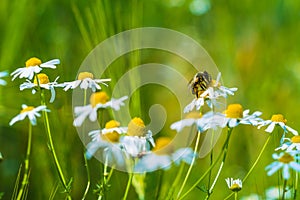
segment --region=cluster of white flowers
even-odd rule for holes
[[[188,113],[185,119],[176,122],[171,125],[171,129],[175,130],[178,132],[182,131],[185,127],[190,127],[195,126],[200,134],[210,129],[224,128],[226,127],[231,129],[241,124],[254,126],[259,129],[266,126],[265,132],[271,133],[278,127],[283,130],[283,134],[280,145],[276,150],[284,151],[277,154],[273,154],[273,157],[276,161],[266,167],[268,176],[273,174],[280,169],[282,169],[282,177],[286,180],[290,178],[290,169],[300,173],[299,155],[300,147],[300,137],[297,131],[286,125],[287,120],[280,114],[275,115],[274,114],[270,120],[265,120],[261,118],[262,112],[257,111],[250,114],[249,109],[243,110],[243,107],[239,104],[230,104],[223,113],[213,112],[213,107],[218,106],[221,98],[226,98],[230,95],[233,95],[237,88],[228,88],[220,84],[220,73],[215,81],[211,79],[205,71],[204,76],[201,80],[207,82],[202,84],[199,82],[193,84],[194,87],[192,92],[197,96],[184,109],[184,113]],[[227,178],[226,181],[230,189],[236,192],[242,188],[242,183],[240,179],[235,180]],[[205,103],[212,110],[202,115],[201,111]],[[292,138],[284,137],[290,133],[294,136]],[[195,107],[199,114],[192,114]]]

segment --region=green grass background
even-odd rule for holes
[[[62,63],[54,70],[47,70],[51,81],[60,75],[60,81],[73,80],[82,61],[97,44],[110,36],[125,30],[143,26],[164,27],[179,31],[188,35],[200,42],[212,57],[221,72],[225,85],[238,87],[239,89],[235,96],[228,99],[227,103],[240,103],[246,108],[263,111],[263,118],[270,118],[272,114],[281,113],[286,117],[290,126],[299,130],[300,68],[300,2],[291,0],[243,1],[224,1],[210,0],[211,9],[201,15],[193,15],[189,8],[191,1],[169,0],[164,1],[154,0],[77,1],[23,0],[16,1],[0,0],[0,71],[7,70],[11,71],[23,66],[28,58],[36,56],[45,61],[58,57]],[[0,88],[0,150],[4,158],[0,165],[0,192],[4,192],[3,199],[10,199],[18,170],[24,159],[27,140],[27,122],[19,122],[10,128],[8,124],[12,117],[18,114],[23,103],[36,106],[40,103],[38,95],[31,95],[31,91],[19,92],[20,79],[13,82],[6,78],[8,85]],[[55,146],[64,172],[68,178],[73,177],[72,192],[73,199],[80,199],[85,189],[86,176],[82,154],[82,144],[72,123],[72,92],[63,92],[58,90],[55,102],[49,106],[51,110],[50,117]],[[211,199],[221,199],[229,193],[224,178],[229,177],[242,178],[250,168],[266,139],[266,133],[251,127],[236,127],[230,142],[228,157],[224,169]],[[48,199],[51,192],[57,183],[58,177],[46,144],[47,139],[40,119],[39,125],[34,128],[31,161],[31,169],[28,199]],[[267,177],[264,167],[272,161],[271,155],[279,140],[275,137],[260,163],[246,183],[240,195],[255,193],[263,194],[265,189],[278,184],[278,176]],[[166,110],[181,113],[176,103],[165,103],[166,99],[174,97],[167,91],[144,87],[134,94],[135,103],[131,106],[133,115],[140,115],[148,122],[147,108],[153,103],[153,94],[157,94],[157,99],[162,96],[161,104],[165,104]],[[157,193],[167,191],[178,169],[175,166],[172,170],[165,172],[156,172],[147,176],[146,199],[155,199]],[[108,74],[115,80],[130,67],[146,62],[140,52],[133,52],[129,56],[114,63],[114,70]],[[120,199],[124,193],[128,174],[117,172],[112,176],[111,187],[106,199]],[[92,185],[87,199],[97,199],[92,191],[101,176],[101,169],[97,160],[93,159],[90,162]],[[197,161],[187,186],[192,185],[208,167],[210,161],[206,158]],[[201,190],[195,189],[186,199],[193,199],[206,196]],[[176,134],[165,127],[161,135],[171,135]],[[132,187],[128,199],[136,199],[137,195]],[[55,199],[64,198],[59,187]],[[172,2],[182,2],[181,6],[171,6]],[[221,146],[225,136],[221,136],[217,149]],[[167,122],[168,126],[175,119],[171,117]],[[152,60],[163,59],[158,56]],[[192,75],[187,72],[187,78]],[[175,58],[167,58],[163,61]]]

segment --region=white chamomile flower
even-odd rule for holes
[[[260,128],[264,126],[268,126],[265,130],[265,131],[270,133],[273,132],[274,129],[276,125],[278,125],[283,129],[285,133],[290,132],[295,135],[298,135],[298,132],[290,127],[286,125],[287,120],[286,120],[282,114],[274,114],[276,115],[272,115],[271,120],[267,120],[260,122],[258,128]]]
[[[211,111],[206,113],[203,116],[197,112],[190,112],[186,117],[186,118],[176,122],[171,125],[170,128],[179,132],[185,127],[189,127],[195,125],[197,126],[198,131],[202,132],[201,133],[209,129],[214,129],[218,127],[224,128],[222,127],[226,126],[226,122],[224,118],[224,115],[219,113],[214,113]]]
[[[244,110],[240,104],[230,104],[228,106],[224,116],[228,127],[232,128],[240,124],[244,124],[256,126],[259,125],[257,124],[263,120],[260,118],[259,117],[262,113],[258,111],[254,112],[253,114],[249,115],[249,110],[242,111]]]
[[[146,131],[146,127],[142,119],[137,117],[134,117],[130,122],[129,121],[127,134],[123,137],[122,137],[120,141],[121,141],[124,151],[127,153],[128,157],[134,158],[139,157],[149,151],[151,146],[156,146],[152,137],[152,133],[150,130]]]
[[[242,188],[242,181],[239,179],[228,178],[224,180],[226,181],[228,187],[231,191],[236,192],[240,191]]]
[[[2,78],[7,76],[8,74],[8,72],[6,71],[2,71],[4,72],[0,72],[0,85],[6,85],[7,84],[6,81],[1,79]]]
[[[65,92],[66,91],[70,89],[76,89],[79,85],[81,89],[86,89],[91,88],[93,92],[96,92],[96,90],[100,90],[101,89],[100,84],[107,86],[107,85],[105,82],[111,81],[111,79],[94,79],[94,75],[92,73],[88,72],[80,72],[78,76],[78,80],[73,81],[69,82],[65,82],[61,84],[64,88]]]
[[[268,200],[277,200],[282,198],[283,191],[283,187],[273,186],[266,189],[265,194],[265,198]],[[292,197],[292,190],[290,187],[285,193],[285,199],[291,199]],[[286,187],[285,189],[287,189]]]
[[[234,92],[237,91],[237,88],[229,88],[221,85],[220,82],[221,73],[219,73],[216,80],[212,80],[210,74],[209,74],[205,71],[206,72],[201,72],[197,73],[193,79],[190,84],[190,88],[192,89],[192,93],[196,95],[196,99],[191,100],[193,101],[185,107],[184,110],[185,113],[192,111],[195,107],[197,111],[198,110],[206,103],[211,108],[214,106],[218,106],[218,101],[217,101],[220,97],[227,98],[228,95],[234,95]]]
[[[175,148],[173,144],[171,139],[167,137],[161,137],[156,140],[156,145],[151,152],[148,152],[140,158],[135,167],[135,171],[138,172],[149,172],[154,171],[160,169],[168,170],[172,165],[173,163],[177,165],[178,165],[182,162],[184,162],[190,165],[192,161],[195,156],[195,154],[191,148],[181,148],[177,150],[175,150]]]
[[[42,105],[35,108],[35,107],[25,105],[25,104],[22,105],[22,109],[20,113],[12,119],[9,124],[11,126],[18,121],[21,121],[25,119],[25,117],[28,117],[32,125],[36,125],[36,117],[40,117],[41,116],[39,112],[42,111],[50,112],[50,110],[46,109],[46,106]]]
[[[20,85],[20,89],[21,91],[25,89],[32,89],[32,94],[35,94],[37,90],[37,87],[39,87],[43,89],[46,89],[51,91],[51,97],[50,102],[52,103],[55,99],[55,87],[59,87],[57,81],[59,77],[58,77],[53,81],[55,82],[50,82],[48,77],[46,74],[43,73],[37,74],[38,80],[37,82],[36,76],[33,82],[27,79],[26,81],[28,82],[25,82]]]
[[[275,161],[269,165],[265,168],[268,172],[267,173],[268,177],[272,175],[280,169],[282,168],[282,175],[284,180],[288,180],[290,177],[290,169],[297,171],[295,172],[300,172],[300,164],[296,161],[300,159],[300,157],[297,151],[293,151],[289,152],[282,152],[279,154],[274,153],[272,156],[276,161]]]
[[[289,152],[295,150],[300,151],[300,136],[298,135],[296,135],[291,138],[283,138],[283,141],[285,141],[281,146],[275,149],[277,152],[277,150],[281,150]]]
[[[96,121],[97,119],[97,110],[101,108],[111,108],[117,111],[120,110],[121,106],[125,105],[123,101],[124,101],[129,97],[125,96],[124,96],[118,99],[114,99],[112,98],[109,102],[109,98],[106,92],[100,91],[102,92],[97,92],[92,94],[90,98],[90,104],[85,106],[78,106],[74,108],[74,112],[76,117],[73,123],[74,126],[81,126],[84,120],[85,120],[88,116],[91,121]]]
[[[112,120],[105,124],[105,128],[101,130],[97,130],[89,132],[89,136],[91,136],[92,140],[88,145],[86,154],[88,159],[92,157],[98,149],[103,149],[107,153],[114,144],[114,148],[119,148],[120,150],[120,145],[119,141],[121,134],[125,134],[127,131],[127,127],[120,127],[120,123],[118,121]]]
[[[41,72],[42,68],[50,68],[55,69],[57,64],[60,64],[60,60],[58,59],[54,59],[44,63],[39,59],[35,57],[33,57],[26,61],[26,67],[19,68],[15,70],[15,71],[11,73],[11,76],[13,76],[12,80],[13,80],[18,77],[21,78],[26,78],[32,80],[35,74],[37,74]]]

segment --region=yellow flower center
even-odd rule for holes
[[[94,77],[94,75],[92,73],[88,72],[81,72],[80,74],[79,72],[78,79],[78,80],[82,80],[86,78],[90,78],[93,79]]]
[[[235,183],[236,184],[232,184],[232,185],[229,189],[233,191],[233,192],[237,192],[241,190],[242,189],[239,185]]]
[[[271,121],[276,122],[281,122],[286,123],[287,121],[282,114],[274,114],[276,115],[272,115],[271,120]]]
[[[39,82],[39,84],[46,84],[50,82],[48,76],[46,74],[42,73],[41,73],[37,75]],[[38,83],[36,77],[34,79],[34,84],[38,85]]]
[[[41,60],[35,57],[33,57],[29,59],[25,62],[27,68],[28,67],[37,66],[41,64],[42,64]]]
[[[22,109],[20,113],[29,112],[27,111],[31,111],[35,108],[33,106],[29,106],[27,107],[23,109]]]
[[[106,92],[95,92],[97,93],[93,93],[90,98],[90,104],[93,106],[91,107],[95,107],[97,104],[102,103],[100,104],[105,104],[109,99],[109,98]]]
[[[226,112],[225,110],[226,117],[231,118],[242,118],[243,116],[243,109],[241,105],[239,104],[231,104],[229,105],[228,106]]]
[[[216,83],[218,82],[216,80],[212,80],[211,86],[212,85],[216,87],[220,87],[221,86],[220,82]],[[217,83],[217,85],[215,84]]]
[[[170,138],[166,137],[161,137],[157,139],[155,144],[156,144],[154,148],[153,147],[153,152],[158,155],[166,154],[170,154],[174,152],[174,147],[175,146],[171,145],[171,141],[172,141]]]
[[[107,141],[110,142],[114,143],[119,142],[120,134],[118,132],[114,131],[113,132],[107,133],[102,135],[102,139]]]
[[[282,162],[283,163],[289,163],[293,161],[294,161],[293,155],[292,157],[291,155],[287,153],[283,153],[285,154],[279,158],[278,161]]]
[[[146,132],[146,128],[144,123],[142,119],[137,117],[133,118],[129,123],[128,126],[128,130],[127,135],[132,136],[145,136]]]
[[[118,132],[114,131],[112,132],[110,132],[102,135],[102,139],[103,139],[110,142],[114,143],[119,142],[120,134]],[[111,120],[105,124],[105,128],[107,129],[119,127],[120,125],[119,121]]]
[[[292,143],[300,143],[300,137],[298,134],[297,136],[293,136],[291,139]]]
[[[120,125],[121,124],[117,121],[115,120],[111,120],[105,124],[105,127],[106,129],[119,127]]]
[[[196,112],[189,112],[186,116],[185,118],[190,119],[198,119],[202,117],[202,113]]]

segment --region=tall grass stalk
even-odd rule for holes
[[[223,159],[224,157],[225,151],[224,151],[226,147],[227,148],[230,138],[231,134],[227,134],[227,137],[223,145],[222,149],[220,153],[216,159],[209,167],[199,179],[187,190],[189,191],[187,191],[181,196],[176,199],[179,200],[180,200],[184,198],[203,180],[210,172],[219,161],[223,155]]]
[[[24,197],[24,192],[26,192],[27,184],[28,186],[29,174],[29,166],[31,149],[32,139],[32,126],[30,121],[29,119],[28,132],[28,139],[27,146],[26,155],[24,163],[24,173],[23,178],[22,180],[20,189],[17,196],[17,200],[23,199]]]
[[[242,181],[244,183],[252,172],[260,159],[268,144],[270,140],[271,136],[271,135],[270,133],[266,141],[259,154],[257,158],[252,166],[248,172],[245,176]],[[231,194],[227,196],[224,200],[226,200],[230,198],[234,193],[231,193]]]
[[[47,111],[43,110],[42,113],[44,121],[45,130],[47,135],[48,141],[48,146],[54,160],[54,163],[58,173],[59,177],[60,180],[66,193],[67,193],[67,199],[71,199],[70,192],[70,183],[72,182],[67,183],[60,165],[57,155],[55,150],[51,132],[50,125],[50,124]],[[35,77],[37,81],[39,88],[40,91],[41,105],[43,105],[47,106],[45,98],[44,89],[43,89],[39,86],[40,84],[37,75]]]
[[[188,170],[184,180],[181,186],[177,195],[177,198],[179,198],[183,190],[188,179],[194,164],[195,160],[196,160],[196,156],[195,156],[194,156]],[[195,145],[194,150],[195,155],[197,154],[198,148],[200,141],[201,132],[199,131],[198,130],[197,137]]]

